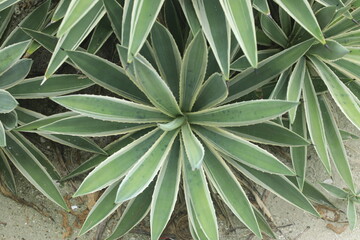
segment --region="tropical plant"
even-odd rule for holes
[[[76,67],[97,84],[111,91],[112,96],[84,95],[70,95],[51,99],[73,112],[48,117],[21,127],[18,131],[33,131],[45,134],[62,134],[79,137],[93,137],[126,134],[104,149],[110,156],[94,156],[72,172],[65,180],[95,168],[85,179],[74,196],[80,196],[108,187],[90,213],[81,231],[86,232],[103,220],[124,202],[130,200],[124,213],[110,239],[114,239],[126,233],[150,211],[152,239],[158,238],[169,220],[181,184],[186,199],[191,233],[195,239],[218,239],[216,218],[210,195],[210,191],[216,191],[237,217],[259,237],[262,232],[274,236],[261,213],[252,206],[236,177],[237,172],[291,203],[313,214],[319,215],[308,200],[329,204],[325,197],[306,181],[307,150],[308,141],[312,143],[326,171],[331,175],[333,164],[349,189],[348,199],[356,198],[356,189],[351,173],[342,138],[350,135],[338,128],[328,102],[330,97],[353,124],[360,129],[359,40],[359,0],[323,0],[273,0],[236,1],[222,0],[171,0],[137,1],[95,0],[90,2],[85,0],[69,1],[61,0],[51,16],[51,24],[44,28],[20,26],[23,32],[53,53],[43,79],[45,85],[65,61]],[[118,42],[117,48],[122,67],[95,55],[113,32]],[[290,147],[292,169],[258,146],[250,142]],[[89,43],[82,45],[91,34]]]
[[[1,18],[8,19],[1,22],[0,29],[0,38],[2,45],[0,49],[0,171],[4,184],[14,193],[16,193],[16,188],[15,179],[11,165],[13,165],[41,192],[47,197],[64,209],[69,210],[59,191],[56,181],[59,181],[61,177],[47,157],[32,143],[24,136],[14,129],[18,126],[44,117],[44,115],[19,106],[18,100],[46,98],[52,96],[58,96],[62,94],[66,94],[86,88],[94,84],[93,82],[83,76],[74,74],[70,75],[53,75],[49,82],[40,87],[42,77],[37,77],[25,79],[32,67],[33,60],[22,57],[26,51],[32,44],[29,37],[17,27],[7,35],[4,31],[8,29],[9,20],[13,13],[13,8],[7,8],[0,12]],[[107,154],[91,140],[84,138],[59,135],[44,134],[40,134],[41,136],[66,145],[95,153]],[[41,5],[36,9],[20,23],[20,26],[25,26],[32,27],[38,25],[42,25],[49,10],[50,4],[50,0]]]

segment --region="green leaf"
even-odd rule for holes
[[[13,134],[9,132],[7,134],[7,146],[4,150],[6,154],[11,161],[19,170],[38,190],[55,203],[64,209],[69,210],[66,204],[54,182],[49,175],[34,156],[29,151],[21,142],[18,138],[18,134]]]
[[[5,129],[1,121],[0,122],[0,147],[5,147],[6,145],[6,134]]]
[[[357,224],[357,210],[354,201],[350,198],[348,199],[347,212],[347,217],[349,222],[350,228],[350,230],[354,230]]]
[[[71,110],[86,116],[92,117],[97,119],[104,120],[122,122],[146,123],[155,122],[164,122],[170,120],[170,118],[160,112],[155,108],[131,102],[124,100],[111,97],[91,95],[67,95],[69,96],[57,97],[51,99],[61,105]]]
[[[240,73],[230,80],[229,93],[229,97],[224,101],[230,102],[255,90],[267,83],[275,77],[283,72],[296,62],[297,62],[299,58],[303,56],[311,46],[314,40],[311,39],[306,41],[285,50],[259,63],[257,69],[250,68]]]
[[[205,156],[204,160],[205,166],[205,171],[210,181],[223,200],[231,210],[236,216],[242,222],[253,232],[259,237],[261,238],[261,233],[251,204],[248,199],[246,194],[235,176],[230,169],[226,164],[222,158],[218,155],[214,149],[212,149],[208,146],[205,151]]]
[[[65,34],[60,38],[54,50],[45,73],[44,82],[51,76],[55,73],[58,68],[65,62],[67,58],[67,53],[63,50],[73,50],[77,49],[83,40],[89,35],[92,30],[102,18],[104,16],[105,12],[102,2],[96,1],[97,2],[93,7],[91,3],[92,9],[85,15]]]
[[[106,190],[96,202],[96,203],[91,210],[82,226],[78,236],[82,235],[87,232],[93,228],[114,212],[121,204],[116,204],[115,201],[116,194],[118,186],[119,186],[119,182],[116,182],[109,186]]]
[[[154,51],[155,59],[161,75],[162,77],[168,85],[175,97],[179,100],[179,84],[181,64],[182,59],[179,51],[175,41],[170,32],[161,24],[156,22],[153,27],[151,33],[151,40]]]
[[[245,126],[225,128],[234,134],[247,140],[264,144],[267,144],[279,146],[292,146],[296,147],[301,146],[305,146],[310,143],[300,135],[278,124],[268,121],[270,122],[266,122],[253,125]]]
[[[287,90],[287,98],[285,98],[289,101],[299,102],[301,94],[301,90],[303,86],[304,79],[306,70],[306,61],[304,57],[302,57],[298,62],[295,67],[290,77]],[[289,114],[290,123],[293,123],[295,119],[297,110],[297,106],[293,107],[295,108],[290,109]]]
[[[339,129],[339,130],[342,140],[355,140],[360,139],[360,137],[347,131]]]
[[[334,6],[329,6],[325,7],[316,12],[316,17],[318,22],[321,29],[325,29],[331,22],[334,19],[336,11],[336,7]],[[340,0],[339,2],[341,2]]]
[[[3,180],[7,187],[15,194],[16,192],[16,185],[14,176],[11,168],[9,164],[8,160],[6,156],[2,150],[0,150],[0,173],[3,178]],[[1,126],[1,121],[0,124]]]
[[[284,48],[286,48],[288,44],[289,41],[287,36],[286,35],[282,30],[278,24],[276,22],[271,16],[272,15],[265,15],[261,14],[260,19],[261,27],[264,32],[271,40],[279,45]]]
[[[147,37],[150,32],[153,25],[157,17],[164,2],[164,0],[154,0],[150,2],[146,0],[139,0],[134,2],[131,18],[130,34],[129,38],[129,47],[128,51],[127,62],[132,62],[134,58],[138,53],[142,47],[145,42]]]
[[[230,28],[227,22],[226,18],[219,1],[217,0],[193,0],[193,5],[199,21],[202,27],[202,31],[203,31],[210,45],[216,59],[221,70],[224,75],[225,79],[229,79],[230,75],[229,71],[230,67],[230,45],[231,35]]]
[[[299,0],[295,2],[296,1],[290,0],[274,0],[277,4],[285,10],[291,17],[312,35],[323,44],[325,44],[325,40],[318,23],[313,12],[309,3],[307,0]]]
[[[253,0],[253,7],[260,12],[266,15],[270,15],[270,10],[267,0]]]
[[[7,89],[17,84],[25,78],[28,74],[31,68],[33,61],[32,59],[22,59],[17,62],[8,69],[2,74],[0,76],[0,89]]]
[[[195,102],[201,88],[201,86],[205,76],[207,63],[207,49],[206,42],[200,30],[194,38],[185,52],[183,62],[181,66],[180,81],[180,106],[182,110],[187,112],[191,110]]]
[[[20,42],[28,40],[30,40],[30,37],[20,29],[22,28],[26,28],[30,29],[37,30],[43,25],[50,7],[51,0],[47,0],[34,10],[22,20],[14,30],[7,36],[5,40],[2,44],[1,46],[2,48]]]
[[[171,131],[179,128],[184,124],[186,119],[185,118],[184,116],[179,116],[172,121],[167,123],[162,124],[158,124],[158,126],[161,130],[166,131]]]
[[[1,114],[0,115],[0,121],[1,121],[3,125],[6,130],[11,130],[15,128],[17,126],[18,122],[18,118],[17,114],[15,110],[14,110],[9,113]]]
[[[10,7],[9,7],[3,10],[0,10],[0,19],[2,20],[0,24],[0,40],[8,26],[9,23],[12,18],[14,11],[14,6]]]
[[[257,53],[255,26],[255,22],[253,13],[251,0],[234,1],[232,0],[219,0],[220,3],[224,11],[227,20],[242,50],[250,63],[252,67],[256,68],[258,62]],[[219,22],[216,23],[219,24]]]
[[[18,104],[18,103],[14,97],[8,92],[2,89],[0,89],[0,114],[3,113],[8,113],[14,110]]]
[[[52,52],[54,51],[58,42],[58,40],[57,38],[52,36],[53,35],[46,34],[42,32],[31,30],[32,29],[21,28],[22,30],[32,38],[39,44],[49,51]]]
[[[290,148],[290,153],[293,166],[297,177],[296,176],[297,186],[298,184],[300,190],[303,190],[304,186],[306,170],[307,166],[307,146],[300,146],[302,147],[296,146],[298,147],[294,146]],[[294,132],[298,134],[302,137],[306,139],[307,137],[307,133],[306,122],[303,105],[297,109],[297,113],[293,123],[290,123],[290,129]]]
[[[340,44],[341,44],[345,46],[355,46],[360,44],[360,40],[359,36],[360,34],[360,30],[353,30],[355,31],[351,31],[343,33],[332,38]]]
[[[257,146],[244,140],[241,138],[224,130],[216,128],[209,128],[193,126],[193,130],[198,134],[205,143],[209,144],[222,153],[232,157],[238,161],[258,170],[276,174],[294,175],[290,169],[268,152]]]
[[[169,116],[174,117],[182,114],[180,109],[177,103],[175,98],[170,89],[156,71],[146,60],[142,61],[140,58],[136,57],[134,60],[135,76],[136,80],[139,85],[139,87],[145,94],[154,106],[161,111]]]
[[[123,9],[119,3],[115,0],[104,0],[102,1],[106,10],[108,19],[110,20],[112,28],[118,40],[121,42],[122,22],[123,13]]]
[[[202,86],[195,103],[193,109],[198,111],[199,110],[210,108],[215,106],[219,104],[224,100],[226,99],[228,92],[227,86],[225,81],[222,76],[218,73],[214,73],[214,74],[210,76]]]
[[[2,11],[7,8],[11,6],[20,1],[21,0],[2,0],[0,3],[0,11]]]
[[[159,138],[162,131],[156,129],[134,141],[128,145],[122,148],[113,154],[104,161],[93,170],[85,179],[78,189],[74,196],[78,196],[83,195],[100,190],[112,184],[122,178],[134,164],[136,164],[140,158],[144,155]]]
[[[311,140],[318,155],[324,166],[329,174],[331,175],[331,168],[329,156],[327,150],[327,143],[325,135],[325,128],[321,113],[321,111],[317,96],[308,71],[307,71],[304,79],[303,94],[305,109],[306,120]]]
[[[355,193],[355,188],[348,159],[344,145],[342,141],[340,133],[337,125],[326,100],[322,95],[319,99],[319,101],[322,113],[322,117],[324,122],[324,126],[326,126],[325,134],[328,145],[328,150],[331,157],[340,175],[344,181],[353,193]]]
[[[326,40],[326,45],[318,44],[315,45],[310,48],[307,54],[314,55],[319,57],[323,59],[332,61],[337,60],[343,57],[350,52],[349,51],[349,50],[340,44],[333,40]]]
[[[197,112],[187,114],[188,120],[190,123],[195,124],[210,126],[228,127],[249,125],[258,123],[266,121],[274,118],[281,115],[298,104],[298,103],[279,100],[257,100],[253,101],[248,101],[231,104],[209,109],[207,109]]]
[[[128,133],[155,126],[154,124],[147,124],[125,123],[114,122],[108,121],[104,121],[83,116],[74,116],[51,123],[38,128],[39,131],[54,134],[60,134],[74,136],[93,137],[108,136],[117,135],[121,134]]]
[[[138,159],[135,165],[129,170],[121,184],[120,184],[115,202],[120,203],[128,200],[135,197],[147,188],[156,175],[166,159],[170,151],[174,141],[177,135],[179,130],[175,130],[170,132],[164,132],[151,147],[142,157]]]
[[[253,208],[254,212],[259,226],[260,230],[270,237],[274,239],[276,239],[276,235],[273,233],[272,229],[261,212],[254,207]]]
[[[95,55],[83,52],[75,51],[68,51],[67,53],[69,57],[78,68],[92,80],[97,84],[125,98],[130,99],[134,101],[144,103],[148,103],[148,99],[128,77],[123,69],[115,64],[108,61]]]
[[[182,141],[186,152],[188,161],[189,161],[193,171],[200,168],[202,164],[204,157],[204,147],[192,131],[190,126],[189,123],[185,123],[181,128],[182,137]]]
[[[19,60],[26,50],[30,42],[31,41],[26,41],[22,42],[19,42],[11,45],[4,48],[0,49],[0,75],[2,74],[17,61]]]
[[[145,129],[134,133],[127,134],[114,141],[105,147],[104,150],[107,154],[108,155],[100,154],[94,155],[86,161],[80,165],[65,177],[60,181],[66,181],[72,178],[88,171],[94,168],[104,161],[111,155],[115,153],[138,138],[145,134],[149,132],[149,129]]]
[[[68,7],[61,24],[57,32],[57,37],[59,38],[70,31],[81,19],[85,18],[85,17],[99,1],[100,0],[95,0],[91,1],[87,0],[72,0]]]
[[[321,216],[319,214],[304,195],[299,191],[297,187],[286,178],[282,176],[270,174],[265,172],[261,172],[234,161],[230,159],[227,159],[232,165],[247,177],[256,183],[272,192],[287,202],[301,209],[302,209],[317,217]]]
[[[339,107],[348,119],[360,130],[360,107],[357,101],[352,94],[331,69],[318,59],[310,56],[311,61],[315,66],[318,73],[326,85],[331,95]]]
[[[181,171],[181,162],[179,158],[179,150],[180,152],[179,140],[177,139],[174,143],[167,159],[162,167],[158,176],[154,192],[152,198],[150,219],[151,229],[151,240],[158,240],[161,234],[165,228],[169,220],[174,209],[177,198],[179,188]]]
[[[247,59],[245,55],[242,56],[231,63],[230,69],[233,70],[241,72],[242,71],[246,70],[246,69],[251,67],[251,66]],[[264,50],[259,50],[258,53],[258,61],[262,61],[272,56],[280,51],[279,49],[268,49]]]
[[[63,18],[64,17],[71,2],[70,0],[60,0],[58,4],[57,5],[51,20],[52,22],[56,22]]]
[[[95,28],[88,46],[87,51],[90,53],[96,53],[102,48],[105,43],[109,38],[113,32],[113,30],[110,22],[107,16],[103,16],[103,17]]]
[[[191,203],[193,209],[193,213],[203,232],[206,235],[207,239],[219,239],[218,234],[218,228],[216,219],[215,210],[211,198],[204,172],[202,168],[193,170],[189,161],[186,155],[185,150],[183,145],[181,145],[180,156],[182,160],[183,164],[183,178],[185,195],[191,200],[187,204]]]
[[[196,15],[196,13],[193,5],[191,1],[183,0],[179,0],[179,2],[182,8],[184,14],[187,20],[187,22],[189,25],[193,36],[195,36],[201,28],[201,26],[198,18]]]
[[[348,193],[341,189],[337,187],[330,184],[324,183],[320,183],[321,186],[332,195],[337,198],[342,199],[347,199],[348,197]]]
[[[119,41],[121,41],[122,46],[123,46],[127,48],[129,47],[130,38],[130,34],[132,21],[132,14],[134,6],[135,1],[129,0],[125,0],[123,7],[124,5],[123,13],[121,21],[117,22],[117,24],[121,24],[121,26],[118,26],[117,29],[121,29],[121,35]],[[126,62],[127,63],[128,50],[127,49],[122,61],[122,62],[124,66]],[[118,16],[115,12],[115,16]]]
[[[324,31],[324,33],[327,37],[328,38],[345,33],[350,31],[358,27],[358,25],[352,20],[355,19],[359,19],[360,15],[360,8],[355,9],[357,10],[352,11],[351,16],[352,14],[353,19],[346,18],[343,18],[333,24]]]
[[[89,87],[93,85],[92,81],[84,76],[72,74],[64,74],[62,75],[54,75],[48,79],[46,83],[42,85],[41,84],[43,77],[38,77],[27,79],[24,81],[9,89],[8,90],[15,98],[20,99],[34,99],[52,97],[66,94],[81,90]]]
[[[119,221],[112,235],[106,240],[114,240],[124,235],[139,223],[147,214],[149,212],[152,200],[153,188],[154,190],[153,184],[152,184],[139,195],[134,199],[129,202]]]

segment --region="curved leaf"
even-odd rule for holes
[[[0,76],[0,89],[7,89],[15,85],[16,85],[25,78],[28,74],[31,68],[33,61],[34,60],[28,59],[22,59],[24,60],[20,60],[8,69],[2,74]]]
[[[187,156],[188,161],[189,161],[192,168],[192,170],[199,169],[201,166],[203,161],[204,155],[204,148],[200,141],[198,139],[194,134],[191,129],[189,123],[184,123],[181,128],[182,140]]]
[[[31,41],[26,41],[22,42],[19,42],[11,45],[4,48],[0,49],[0,75],[2,74],[17,61],[19,60],[26,50],[30,42]]]
[[[2,89],[0,89],[0,114],[4,113],[8,113],[14,110],[18,104],[18,103],[14,97],[8,92]]]

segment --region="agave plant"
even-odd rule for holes
[[[53,165],[45,155],[33,144],[24,136],[18,132],[16,128],[20,125],[22,125],[44,117],[44,115],[19,106],[19,102],[23,99],[35,99],[44,98],[66,94],[86,88],[94,84],[86,77],[74,74],[70,75],[53,75],[48,83],[40,87],[42,77],[29,78],[25,79],[30,71],[32,66],[33,61],[29,58],[22,58],[23,54],[35,43],[31,43],[30,37],[20,30],[20,28],[16,28],[8,34],[5,33],[9,25],[9,20],[13,13],[13,8],[10,7],[0,12],[2,21],[0,25],[0,37],[2,45],[0,49],[0,171],[3,182],[14,194],[16,190],[15,178],[12,169],[12,164],[41,192],[47,197],[64,209],[69,210],[59,191],[56,181],[60,180],[61,177]],[[83,150],[95,153],[107,154],[90,139],[59,135],[41,134],[41,136],[60,143]],[[21,26],[33,27],[42,25],[48,12],[50,5],[50,0],[41,5],[36,9],[19,24]],[[1,8],[5,2],[1,2]]]
[[[96,167],[86,178],[74,196],[79,196],[108,187],[87,218],[81,232],[86,232],[104,219],[124,202],[130,200],[117,228],[110,239],[114,239],[124,234],[140,221],[150,209],[152,239],[158,239],[173,211],[181,178],[188,210],[190,227],[194,239],[218,239],[216,220],[207,181],[239,219],[258,236],[263,232],[273,236],[263,217],[249,202],[240,184],[236,181],[234,169],[293,204],[313,214],[318,215],[308,200],[323,203],[328,201],[306,182],[307,134],[327,172],[332,175],[331,160],[349,189],[348,199],[358,199],[342,139],[347,133],[338,129],[328,103],[329,95],[333,98],[340,109],[356,127],[360,128],[358,55],[359,1],[298,0],[256,0],[252,1],[206,0],[107,1],[61,0],[51,17],[51,24],[44,28],[20,26],[25,33],[53,53],[42,82],[49,81],[58,68],[66,61],[79,69],[97,84],[111,91],[116,96],[72,95],[52,99],[73,112],[49,117],[27,125],[18,130],[39,131],[43,134],[65,134],[71,136],[92,137],[126,134],[105,149],[110,157],[96,155],[72,172],[65,180]],[[113,32],[120,44],[116,46],[123,67],[94,55]],[[247,141],[290,147],[293,170],[259,147]],[[91,33],[91,38],[86,50],[82,44]],[[351,218],[357,215],[350,211]]]

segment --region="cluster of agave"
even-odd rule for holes
[[[19,65],[32,60],[18,60],[26,49],[28,57],[41,46],[53,53],[44,76],[33,79],[24,79],[29,70],[16,78],[10,88],[1,92],[1,97],[10,101],[1,101],[3,130],[3,152],[24,175],[49,198],[66,208],[54,184],[40,185],[41,180],[59,179],[50,163],[37,151],[18,132],[35,132],[56,141],[98,153],[60,180],[64,181],[91,170],[73,197],[106,189],[89,214],[81,230],[81,235],[93,228],[127,201],[126,209],[109,239],[117,239],[132,229],[150,212],[151,239],[158,239],[169,221],[179,194],[185,194],[190,230],[194,239],[219,239],[218,228],[211,192],[215,192],[239,219],[259,238],[264,233],[271,237],[275,236],[262,214],[251,202],[237,178],[239,173],[292,204],[314,215],[319,216],[312,203],[331,204],[315,187],[306,181],[307,149],[311,143],[329,175],[333,174],[332,165],[346,184],[346,190],[327,184],[320,184],[337,198],[348,200],[347,214],[351,228],[356,226],[356,204],[360,201],[351,173],[343,142],[347,138],[356,137],[338,128],[329,105],[330,96],[353,125],[360,129],[360,89],[359,76],[360,52],[359,1],[355,0],[253,0],[236,1],[226,0],[156,0],[150,1],[84,0],[60,1],[54,10],[49,10],[51,1],[47,0],[27,17],[2,43],[0,57],[9,58],[4,52],[13,51],[13,60],[0,69],[0,85],[3,89],[1,77],[12,69],[18,74]],[[18,107],[15,98],[48,97],[71,111],[46,117]],[[255,143],[290,147],[291,163],[285,164]],[[117,41],[116,48],[120,65],[95,55],[110,38]],[[87,87],[96,84],[112,92],[110,96],[79,94],[61,96]],[[85,137],[115,136],[122,136],[102,150]],[[19,163],[11,150],[16,144],[32,157],[32,164]],[[86,75],[55,75],[56,71],[65,61]],[[0,15],[10,19],[13,4],[18,1],[2,0],[0,4]],[[18,113],[20,126],[14,123],[10,126],[5,120]],[[10,169],[0,166],[4,176],[10,176]],[[39,170],[43,175],[36,178]],[[38,169],[25,169],[34,166]]]

